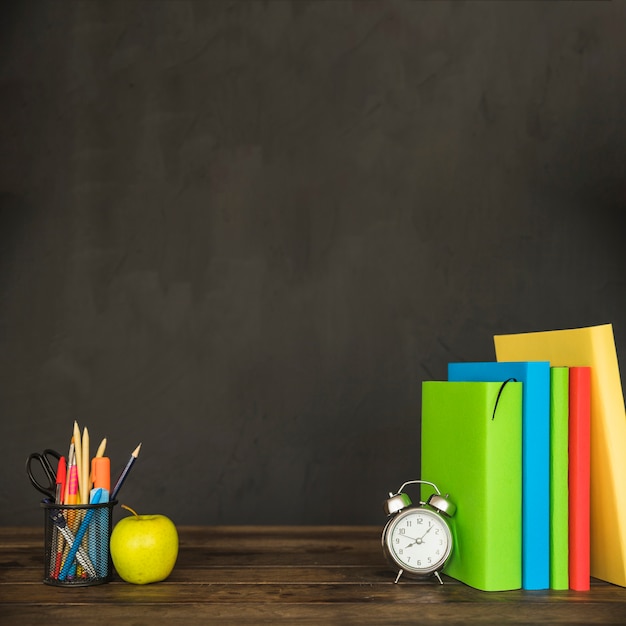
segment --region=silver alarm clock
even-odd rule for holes
[[[385,556],[392,567],[397,568],[398,572],[395,582],[397,583],[403,573],[410,577],[422,577],[434,574],[442,585],[440,573],[451,556],[453,545],[453,538],[447,519],[453,516],[456,509],[455,505],[442,495],[435,484],[424,480],[412,480],[404,483],[396,494],[390,493],[384,504],[385,511],[390,517],[382,532],[382,545]],[[420,501],[418,505],[413,505],[408,495],[403,492],[404,487],[413,484],[424,484],[432,486],[435,491],[425,502]]]

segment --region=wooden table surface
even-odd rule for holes
[[[590,592],[556,591],[481,592],[444,576],[444,582],[403,580],[394,585],[395,573],[387,568],[380,547],[380,527],[258,527],[235,526],[231,527],[181,527],[179,556],[175,569],[165,582],[148,585],[130,585],[115,576],[110,583],[89,587],[61,588],[43,584],[43,530],[38,528],[0,528],[0,624],[80,626],[87,624],[116,624],[127,626],[141,624],[238,624],[353,624],[364,625],[444,623],[548,623],[586,624],[603,623],[626,624],[626,589],[592,579]]]

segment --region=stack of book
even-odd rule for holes
[[[582,328],[494,336],[495,362],[449,363],[447,380],[422,382],[421,479],[436,483],[458,507],[452,523],[456,546],[444,573],[476,588],[488,591],[515,589],[558,589],[589,590],[590,576],[626,587],[626,415],[612,326],[608,324]]]

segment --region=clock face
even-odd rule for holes
[[[428,509],[416,508],[403,511],[391,520],[384,534],[384,543],[388,554],[397,566],[409,573],[422,574],[431,573],[440,569],[448,558],[452,547],[452,540],[449,528],[439,515]]]

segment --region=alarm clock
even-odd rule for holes
[[[384,504],[385,511],[390,518],[382,531],[382,545],[385,556],[392,567],[399,570],[395,582],[396,584],[402,575],[415,578],[433,575],[443,584],[440,574],[452,553],[453,541],[451,530],[447,519],[454,515],[456,507],[446,496],[442,496],[436,484],[423,480],[412,480],[404,483],[396,493],[390,493]],[[420,501],[418,505],[413,505],[411,499],[403,491],[405,487],[414,484],[428,484],[436,491],[424,502]]]

